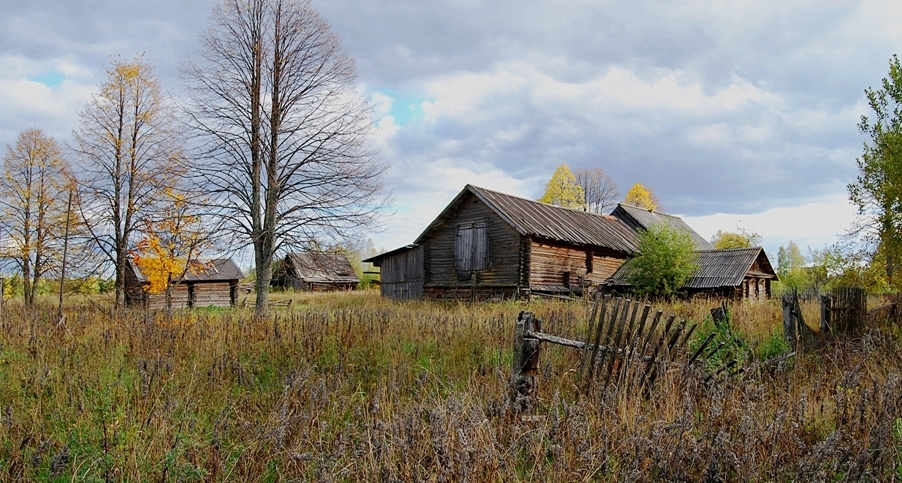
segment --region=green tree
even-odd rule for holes
[[[640,232],[636,256],[629,261],[629,271],[628,282],[632,285],[633,291],[640,295],[670,297],[676,294],[698,268],[695,242],[687,232],[675,229],[665,224],[657,224],[644,231]]]
[[[754,232],[738,227],[736,232],[727,232],[718,230],[712,238],[711,242],[716,249],[752,248],[750,247],[760,246],[761,240],[761,236]]]
[[[656,195],[647,188],[639,183],[635,183],[630,189],[625,196],[625,202],[648,210],[656,210],[660,207],[660,203]]]
[[[778,250],[778,264],[777,273],[783,286],[792,289],[800,289],[804,287],[809,283],[805,268],[806,261],[804,256],[796,243],[790,240],[785,248],[781,246]]]
[[[869,242],[872,252],[882,251],[887,281],[894,286],[894,276],[902,250],[902,178],[902,66],[897,56],[893,55],[889,62],[889,76],[883,78],[879,89],[867,88],[865,93],[874,117],[863,115],[858,126],[860,132],[870,139],[864,143],[862,155],[855,160],[860,172],[855,182],[848,186],[850,200],[857,207],[858,219],[853,234],[859,235]]]
[[[538,201],[566,208],[578,209],[584,207],[585,203],[585,197],[583,189],[577,182],[576,177],[567,165],[563,164],[556,169],[551,178],[546,185],[546,189],[544,194]]]

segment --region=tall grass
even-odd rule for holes
[[[530,418],[516,412],[507,399],[514,323],[519,310],[534,310],[550,334],[584,339],[588,309],[583,304],[545,301],[479,304],[386,301],[373,292],[282,296],[295,298],[290,310],[276,309],[268,320],[256,320],[250,311],[194,310],[173,313],[114,312],[94,299],[67,310],[65,324],[59,324],[54,310],[7,306],[0,320],[0,480],[153,481],[621,481],[625,480],[756,481],[892,480],[902,478],[902,333],[898,327],[875,327],[857,339],[838,341],[775,365],[750,358],[748,371],[706,387],[699,368],[664,373],[650,394],[610,390],[582,396],[575,373],[579,351],[545,345],[540,362],[538,400]],[[735,303],[732,324],[753,352],[772,337],[781,317],[778,302]],[[701,323],[712,306],[681,302],[665,310]]]

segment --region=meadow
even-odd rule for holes
[[[788,350],[781,333],[781,308],[778,300],[736,303],[731,306],[731,332],[717,335],[731,342],[729,357],[740,358],[743,372],[706,383],[707,365],[667,368],[648,392],[599,389],[583,395],[576,375],[580,351],[546,344],[540,358],[537,401],[528,413],[518,412],[509,397],[514,323],[521,309],[536,312],[546,332],[575,339],[584,338],[589,309],[585,303],[548,300],[485,303],[397,302],[383,299],[374,291],[333,294],[278,294],[294,301],[289,308],[274,308],[269,318],[256,320],[249,309],[196,309],[169,314],[111,310],[109,302],[96,296],[69,299],[62,325],[52,305],[30,310],[10,300],[0,316],[0,481],[897,481],[902,480],[902,326],[879,322],[854,337],[821,340],[816,347],[796,356],[773,359]],[[716,331],[707,314],[716,302],[673,302],[662,309],[700,324],[695,339]],[[817,306],[804,306],[807,320],[816,320]]]

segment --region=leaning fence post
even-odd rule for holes
[[[540,341],[534,338],[526,337],[528,332],[541,332],[541,323],[532,312],[523,311],[519,314],[516,324],[516,330],[513,345],[513,373],[510,383],[512,401],[519,410],[524,410],[531,407],[534,400],[536,387],[536,377],[539,359],[539,347]]]

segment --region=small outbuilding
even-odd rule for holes
[[[239,267],[230,259],[213,259],[211,260],[198,260],[194,265],[196,269],[188,271],[182,280],[173,283],[171,295],[171,308],[204,307],[233,307],[237,301],[239,282],[244,276]],[[146,288],[150,283],[134,261],[129,258],[126,270],[126,306],[141,307],[148,309],[166,309],[166,293],[152,294],[146,292]]]
[[[360,281],[347,257],[340,253],[305,252],[303,253],[290,253],[282,260],[274,271],[271,286],[281,288],[289,288],[302,291],[344,291],[357,289]]]
[[[762,247],[716,250],[699,250],[697,259],[698,267],[689,280],[682,288],[685,295],[706,295],[737,299],[746,299],[767,298],[771,296],[771,285],[778,277]],[[614,290],[629,288],[629,264],[625,264],[611,278],[606,285]]]

